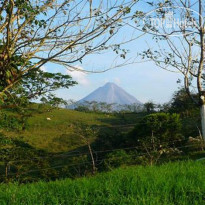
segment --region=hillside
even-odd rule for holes
[[[27,142],[34,147],[39,149],[43,149],[50,152],[63,152],[71,150],[76,148],[80,146],[79,142],[79,138],[76,137],[74,133],[75,129],[74,125],[80,123],[87,125],[94,126],[100,129],[105,128],[103,129],[115,127],[122,130],[125,129],[126,130],[132,128],[127,125],[134,125],[137,121],[141,114],[118,114],[120,115],[97,113],[90,113],[80,112],[72,110],[62,109],[56,109],[48,112],[42,113],[37,113],[28,119],[27,126],[27,130],[18,132],[16,131],[7,131],[7,136],[15,137],[16,136],[21,136]],[[123,129],[122,128],[120,125],[123,125]],[[48,117],[51,120],[47,120]]]
[[[0,198],[1,204],[24,205],[34,205],[38,204],[55,205],[63,204],[61,205],[73,204],[84,205],[88,204],[97,205],[103,204],[130,205],[177,205],[191,205],[196,204],[200,205],[204,204],[205,183],[204,168],[204,163],[198,162],[187,161],[185,162],[180,162],[170,163],[159,166],[144,167],[140,166],[136,167],[122,168],[106,173],[99,174],[94,177],[82,178],[74,180],[69,179],[48,183],[42,182],[24,185],[11,184],[7,185],[0,185]]]

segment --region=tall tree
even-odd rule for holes
[[[147,112],[149,113],[154,111],[155,105],[152,101],[151,101],[144,103],[144,107]]]
[[[187,0],[174,1],[170,0],[160,0],[158,1],[148,2],[151,7],[154,11],[148,14],[146,13],[140,14],[143,20],[143,30],[151,33],[156,41],[156,46],[153,50],[150,45],[149,49],[143,52],[142,56],[155,62],[157,66],[168,71],[181,73],[183,75],[184,83],[184,87],[189,96],[190,96],[201,109],[201,114],[202,132],[205,141],[205,76],[204,64],[205,56],[205,38],[204,16],[205,6],[202,0],[193,1]],[[198,96],[197,101],[191,94],[193,89]]]
[[[73,66],[74,62],[82,61],[82,58],[88,54],[108,48],[107,44],[122,26],[120,22],[136,3],[136,0],[102,0],[98,1],[86,0],[25,0],[2,0],[0,3],[0,87],[0,96],[2,100],[4,94],[15,85],[21,82],[22,78],[34,69],[38,69],[49,62],[62,65],[71,69],[78,69]]]

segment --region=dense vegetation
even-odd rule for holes
[[[150,114],[142,113],[105,113],[81,112],[62,109],[53,109],[46,106],[44,112],[37,112],[27,119],[25,125],[26,129],[11,129],[8,124],[1,126],[7,126],[7,129],[3,129],[0,140],[1,150],[0,148],[1,158],[0,168],[1,172],[0,178],[2,182],[10,182],[17,181],[21,183],[32,182],[40,180],[49,180],[62,179],[67,177],[72,178],[90,175],[97,171],[111,170],[120,166],[135,165],[160,164],[168,160],[184,159],[196,157],[198,151],[202,157],[204,145],[200,139],[194,138],[190,142],[189,135],[186,136],[181,128],[183,120],[180,116],[175,114],[157,113]],[[6,121],[13,119],[11,114],[8,111]],[[22,124],[16,122],[17,126]]]
[[[195,162],[188,161],[184,162],[169,163],[161,166],[143,167],[142,166],[118,169],[108,173],[99,174],[95,177],[72,180],[68,179],[60,181],[46,183],[44,182],[34,183],[36,184],[21,185],[13,184],[0,186],[0,200],[2,205],[6,204],[15,205],[24,205],[45,204],[49,205],[68,204],[97,204],[118,204],[122,205],[126,204],[153,205],[183,205],[191,205],[196,204],[200,205],[204,204],[205,181],[204,170],[204,163],[200,162]]]
[[[199,125],[195,114],[199,111],[194,107],[190,112],[182,105],[188,101],[182,97],[180,93],[175,95],[169,106],[164,105],[159,108],[162,110],[154,110],[147,112],[117,112],[113,113],[98,111],[77,111],[58,108],[44,104],[28,104],[27,109],[20,113],[18,109],[10,109],[2,110],[0,121],[1,130],[0,139],[0,182],[17,182],[22,183],[35,182],[41,180],[47,180],[45,181],[68,178],[73,178],[92,175],[98,172],[110,170],[121,166],[140,165],[161,164],[169,160],[179,160],[203,157],[204,144],[199,135]],[[179,109],[177,115],[173,110]]]

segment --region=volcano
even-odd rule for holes
[[[96,101],[97,102],[104,102],[108,104],[128,105],[134,104],[138,104],[142,105],[142,103],[133,96],[126,92],[125,90],[114,83],[108,82],[110,83],[106,83],[104,86],[100,87],[94,91],[84,98],[77,102],[79,103]]]

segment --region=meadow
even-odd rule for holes
[[[54,109],[41,113],[36,113],[29,117],[26,123],[26,129],[18,131],[12,130],[5,131],[5,128],[3,131],[7,136],[14,137],[21,137],[26,142],[37,149],[41,149],[50,152],[54,153],[61,152],[66,152],[77,148],[81,146],[80,140],[78,136],[76,136],[75,131],[77,125],[82,124],[89,126],[93,126],[99,129],[105,128],[116,128],[122,131],[127,131],[134,127],[137,122],[144,115],[142,114],[131,113],[117,114],[100,113],[88,112],[79,112],[74,110],[60,109]],[[51,120],[47,120],[48,117]]]
[[[204,172],[205,164],[204,162],[190,161],[185,161],[183,162],[172,162],[157,166],[137,166],[120,168],[110,172],[97,174],[96,176],[76,179],[74,180],[68,179],[51,182],[41,182],[23,185],[11,184],[7,185],[3,184],[0,187],[0,205],[42,205],[44,204],[49,205],[66,205],[70,204],[83,205],[87,204],[98,205],[102,204],[106,205],[110,204],[123,205],[127,204],[134,205],[203,205],[205,201],[205,177]]]

